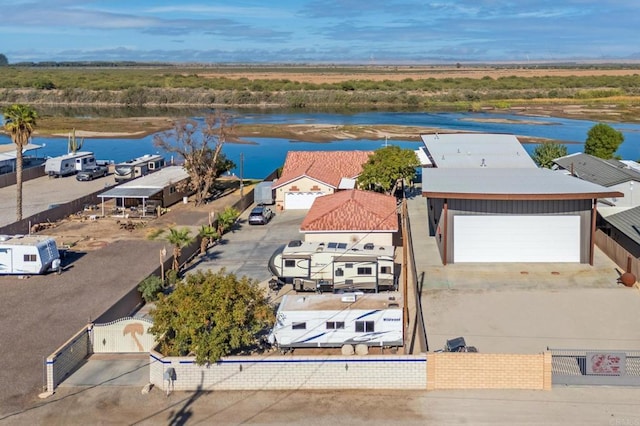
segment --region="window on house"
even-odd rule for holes
[[[284,266],[289,268],[291,267],[295,267],[295,260],[292,260],[288,259],[284,261]]]
[[[326,322],[326,329],[331,330],[339,329],[343,329],[345,328],[345,324],[344,322],[340,322],[328,321],[330,322]]]
[[[391,274],[392,272],[391,267],[389,266],[383,266],[380,268],[380,272],[383,274]]]
[[[358,267],[357,270],[357,275],[372,275],[372,268],[370,267]]]
[[[341,268],[337,268],[335,272],[335,276],[340,277],[344,276],[344,270]]]
[[[353,263],[346,263],[345,266],[345,268],[353,268]]]
[[[172,194],[176,192],[176,190],[175,186],[171,186],[169,190],[170,194]]]
[[[292,329],[302,329],[302,330],[306,329],[306,322],[293,322],[292,325]]]
[[[372,321],[356,321],[356,332],[374,332],[374,322]]]
[[[24,261],[27,262],[36,262],[37,260],[37,256],[34,254],[25,254],[24,257]]]

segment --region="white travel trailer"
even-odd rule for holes
[[[146,175],[155,171],[161,168],[165,165],[165,160],[163,156],[147,154],[146,155],[130,160],[115,165],[114,174],[116,182],[119,182],[134,179],[138,177]]]
[[[351,291],[374,292],[395,290],[396,286],[394,256],[395,248],[391,246],[377,246],[372,243],[362,244],[353,244],[330,242],[303,242],[299,240],[295,240],[280,248],[273,254],[269,262],[269,269],[276,278],[272,281],[278,286],[289,283],[297,291],[340,292]]]
[[[291,294],[283,296],[276,317],[276,322],[269,337],[269,342],[284,351],[288,349],[318,347],[341,347],[345,345],[364,344],[368,346],[391,347],[403,347],[403,300],[400,292],[372,294],[355,293],[347,294],[295,295]]]
[[[45,173],[52,177],[65,176],[75,174],[80,171],[84,171],[88,168],[96,165],[96,161],[93,152],[75,152],[56,157],[48,158],[45,163]]]
[[[7,274],[22,274],[26,275],[35,274],[43,274],[52,271],[61,272],[61,264],[60,255],[54,239],[50,237],[31,235],[24,236],[20,235],[9,236],[7,235],[0,235],[0,275]]]

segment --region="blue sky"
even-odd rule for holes
[[[404,0],[250,0],[220,1],[186,0],[181,2],[158,0],[99,1],[83,0],[0,0],[3,12],[0,22],[0,52],[6,55],[10,63],[28,61],[118,60],[187,62],[405,64],[465,62],[597,60],[625,60],[640,59],[640,0],[442,0],[426,1]]]

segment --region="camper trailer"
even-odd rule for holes
[[[291,294],[283,296],[277,312],[275,324],[269,336],[269,342],[284,351],[297,348],[322,347],[326,348],[362,344],[369,346],[390,347],[401,347],[403,343],[403,299],[399,292],[371,294],[356,293],[346,294],[297,295]]]
[[[137,178],[138,177],[146,175],[155,171],[161,168],[166,164],[163,156],[159,155],[155,155],[147,154],[147,155],[123,162],[115,165],[114,174],[116,182],[120,182]]]
[[[7,274],[20,274],[24,275],[37,274],[43,274],[52,271],[61,272],[61,264],[60,255],[54,239],[50,237],[30,235],[27,236],[19,235],[10,236],[6,235],[0,235],[0,275]]]
[[[86,170],[88,168],[96,165],[96,161],[93,152],[75,152],[56,157],[48,158],[45,163],[45,172],[51,177],[59,177],[76,174],[77,172]]]
[[[330,242],[303,242],[298,239],[275,251],[269,262],[269,268],[274,277],[276,285],[292,284],[295,291],[338,292],[358,291],[369,292],[390,291],[396,288],[394,257],[394,246],[377,246],[371,243],[363,244],[353,244]]]

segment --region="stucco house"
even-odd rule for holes
[[[355,188],[355,181],[362,171],[362,167],[373,153],[372,151],[290,151],[287,155],[281,176],[273,185],[276,196],[276,208],[280,210],[309,209],[317,197],[334,193],[338,191]]]
[[[304,235],[305,242],[332,242],[354,244],[364,244],[371,243],[377,246],[391,246],[394,242],[394,237],[399,230],[397,206],[395,197],[378,193],[354,189],[337,192],[333,194],[317,197],[301,225],[300,230]]]

